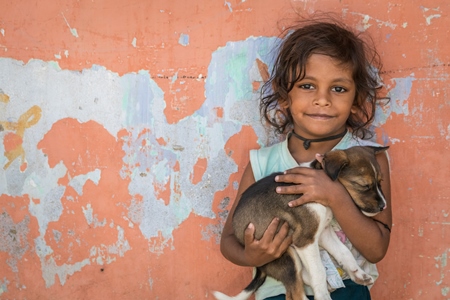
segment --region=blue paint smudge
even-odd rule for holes
[[[230,12],[233,12],[232,7],[230,2],[226,1],[225,0],[224,5],[227,6]]]
[[[185,46],[189,45],[189,35],[185,34],[180,34],[180,36],[178,42],[180,44],[183,46]]]
[[[133,127],[140,125],[149,125],[152,127],[154,119],[152,109],[153,102],[155,98],[163,98],[163,92],[151,78],[147,71],[139,71],[139,73],[129,73],[120,78],[123,91],[123,98],[122,102],[126,112],[126,126]],[[164,115],[162,117],[165,119]]]
[[[387,119],[394,113],[398,115],[409,115],[408,104],[408,99],[412,89],[412,84],[414,80],[417,80],[412,76],[404,78],[395,78],[391,80],[395,82],[395,86],[389,91],[388,96],[390,99],[389,103],[388,103],[382,107],[377,107],[374,120],[373,125],[374,126],[378,127],[386,123]]]

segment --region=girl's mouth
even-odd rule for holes
[[[319,120],[327,120],[332,118],[332,116],[324,114],[307,114],[308,117]]]

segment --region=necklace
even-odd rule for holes
[[[343,137],[347,132],[347,129],[345,129],[342,133],[335,135],[323,138],[315,139],[308,139],[303,137],[299,135],[293,130],[292,131],[293,136],[303,141],[303,147],[307,150],[312,142],[321,142],[333,140]]]

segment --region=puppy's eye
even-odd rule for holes
[[[368,184],[366,185],[358,184],[360,190],[363,192],[369,191],[372,187],[372,186]]]

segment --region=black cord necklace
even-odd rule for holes
[[[292,131],[293,136],[303,141],[304,142],[303,145],[306,151],[309,148],[311,143],[314,142],[320,142],[334,140],[342,137],[347,133],[347,129],[345,129],[342,133],[335,135],[323,138],[315,139],[308,139],[303,137],[299,135],[293,130]]]

